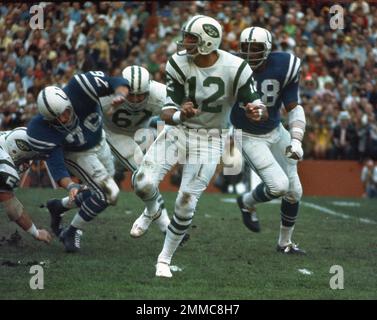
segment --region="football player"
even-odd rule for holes
[[[14,193],[15,188],[18,186],[20,180],[19,175],[19,167],[30,160],[38,158],[38,153],[31,149],[27,141],[26,128],[21,127],[12,130],[0,132],[0,202],[10,220],[15,222],[24,230],[31,234],[35,239],[49,243],[51,240],[51,236],[47,230],[37,228],[21,203],[17,198]]]
[[[155,216],[159,214],[161,208],[157,200],[160,195],[158,188],[159,183],[171,168],[182,159],[193,157],[197,162],[183,162],[182,180],[175,204],[174,214],[167,229],[163,248],[157,259],[156,270],[156,277],[172,277],[170,266],[172,257],[190,225],[200,196],[207,187],[214,173],[222,152],[223,142],[221,135],[211,134],[211,132],[219,132],[228,126],[228,118],[231,107],[238,101],[244,103],[247,109],[257,109],[252,115],[257,121],[267,110],[251,86],[252,77],[252,71],[247,62],[238,57],[219,49],[222,36],[222,27],[214,18],[202,15],[197,15],[188,20],[182,31],[183,39],[178,42],[178,52],[171,57],[166,65],[167,89],[166,101],[161,114],[161,119],[168,124],[159,135],[146,154],[140,167],[133,179],[136,193],[146,204],[147,210],[144,221],[152,221]],[[158,153],[165,148],[172,154],[178,153],[179,157],[174,160]],[[208,145],[204,147],[195,143],[203,139],[208,141]],[[196,131],[189,129],[202,129]],[[148,228],[147,223],[143,228]]]
[[[134,173],[139,166],[144,155],[142,149],[135,140],[138,130],[148,127],[152,116],[158,116],[165,101],[166,93],[166,86],[156,81],[150,80],[150,74],[145,68],[135,65],[126,67],[121,74],[130,83],[130,91],[124,103],[118,106],[113,106],[112,102],[113,96],[104,97],[100,99],[103,110],[104,120],[104,128],[106,132],[107,141],[116,160],[115,164],[120,164],[121,170],[127,169]],[[162,209],[161,214],[154,219],[163,233],[165,231],[170,221],[161,196],[157,200],[160,204]],[[143,220],[146,215],[142,215],[134,224],[130,232],[131,236],[136,238],[142,236],[147,230],[143,228],[145,224]],[[150,140],[153,141],[154,135]]]
[[[237,199],[243,218],[244,223],[251,231],[259,231],[259,224],[255,209],[256,204],[269,201],[276,198],[282,197],[281,208],[281,223],[277,249],[280,252],[298,254],[305,254],[291,239],[299,208],[299,204],[302,194],[302,189],[297,170],[297,162],[303,158],[303,150],[301,144],[304,134],[306,123],[303,107],[298,103],[298,87],[301,62],[299,58],[291,54],[283,52],[271,52],[272,44],[272,36],[268,30],[258,27],[249,27],[242,31],[240,38],[240,54],[249,64],[253,71],[254,82],[263,102],[267,107],[269,116],[267,120],[258,122],[249,119],[249,115],[241,108],[233,108],[231,114],[231,121],[235,128],[242,129],[242,150],[244,158],[253,170],[258,174],[262,181],[253,191],[245,194]],[[289,133],[282,125],[280,119],[280,108],[283,103],[288,115]]]
[[[99,98],[115,93],[112,103],[118,105],[124,103],[129,89],[128,81],[120,77],[109,77],[100,71],[92,71],[82,74],[76,74],[63,89],[50,85],[38,93],[37,104],[39,113],[29,122],[27,131],[29,144],[35,150],[48,155],[47,163],[52,176],[57,183],[68,191],[69,195],[61,200],[55,199],[48,201],[47,206],[51,215],[51,227],[55,234],[59,235],[67,252],[77,252],[80,248],[81,230],[92,220],[109,205],[115,205],[119,192],[119,188],[113,179],[114,169],[113,158],[102,127],[103,121]],[[65,211],[79,206],[79,210],[68,227],[61,231],[61,216]],[[88,190],[73,181],[69,172],[83,181],[89,188]]]

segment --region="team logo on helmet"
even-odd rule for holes
[[[32,150],[28,144],[28,143],[20,139],[15,139],[16,144],[18,148],[22,151],[28,152],[32,151]]]
[[[220,36],[219,32],[216,27],[210,24],[203,24],[203,29],[210,37],[215,38],[219,38]]]

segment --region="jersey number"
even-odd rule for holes
[[[8,176],[5,182],[11,190],[16,188],[17,185],[19,181],[16,177],[10,176]]]
[[[211,105],[209,104],[215,102],[223,96],[225,92],[225,86],[224,81],[219,77],[215,77],[211,76],[206,78],[203,82],[203,87],[209,87],[214,85],[218,88],[212,95],[202,101],[202,111],[212,113],[220,113],[222,110],[222,105],[220,104]],[[198,106],[195,96],[196,90],[196,77],[192,77],[187,80],[189,89],[189,98],[197,108]]]
[[[102,123],[102,117],[98,114],[94,112],[88,115],[83,122],[84,126],[92,132],[96,132],[98,130]],[[86,143],[87,142],[80,126],[77,126],[74,130],[70,131],[72,132],[66,136],[66,141],[69,143],[78,143],[78,147]]]
[[[272,107],[274,106],[280,90],[280,84],[277,80],[273,79],[266,79],[264,80],[263,80],[260,87],[260,91],[263,94],[261,98],[264,103],[265,103],[267,107]],[[255,80],[255,84],[258,88],[258,85],[256,81]]]
[[[106,86],[104,87],[108,88],[109,86],[109,85],[107,81],[105,81],[99,77],[103,77],[106,75],[101,71],[90,71],[90,75],[91,73],[94,77],[94,81],[95,80],[98,87]]]
[[[147,110],[143,110],[140,112],[140,116],[143,112],[144,114],[140,120],[139,120],[135,123],[128,117],[133,115],[125,109],[119,109],[113,114],[112,118],[112,122],[119,127],[124,128],[126,128],[132,126],[138,126],[150,117],[151,117],[152,114],[153,113]]]

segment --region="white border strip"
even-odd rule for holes
[[[358,218],[342,213],[337,212],[328,208],[312,203],[308,202],[301,201],[300,204],[306,207],[308,207],[333,216],[339,217],[345,219],[354,219],[359,221],[360,222],[368,224],[377,224],[377,222],[373,220],[365,218]]]

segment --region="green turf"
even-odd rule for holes
[[[61,243],[56,238],[49,247],[34,240],[28,235],[19,230],[22,240],[17,246],[0,241],[0,299],[232,299],[377,299],[377,293],[377,240],[376,236],[377,224],[361,223],[359,217],[377,221],[377,202],[357,199],[304,198],[305,202],[313,203],[351,217],[346,219],[329,215],[307,206],[302,207],[293,239],[309,252],[306,257],[286,256],[275,252],[280,220],[278,203],[266,204],[259,207],[262,229],[260,234],[251,233],[243,225],[235,203],[225,203],[220,199],[233,197],[219,194],[205,194],[201,199],[190,231],[191,239],[185,246],[179,249],[173,259],[172,264],[182,268],[183,272],[175,272],[172,279],[161,279],[154,276],[154,264],[163,244],[163,237],[155,224],[143,238],[133,240],[128,234],[134,220],[142,210],[142,204],[133,193],[122,193],[117,206],[110,208],[85,230],[82,242],[82,251],[78,254],[65,254]],[[38,226],[48,226],[49,219],[45,209],[39,209],[38,204],[51,197],[65,193],[41,189],[20,189],[17,195],[31,213]],[[30,276],[28,262],[43,261],[47,263],[44,269],[44,290],[31,290],[29,286]],[[329,282],[332,275],[329,271],[332,265],[341,265],[344,269],[344,290],[330,290]],[[9,237],[17,228],[13,223],[9,222],[2,211],[0,218],[0,239]],[[175,193],[164,194],[170,214],[173,208]],[[357,202],[359,207],[347,207],[335,205],[336,200]],[[313,275],[303,275],[297,271],[303,268],[313,271]],[[21,262],[15,267],[2,265],[3,261]],[[69,220],[74,215],[70,214],[64,220]]]

